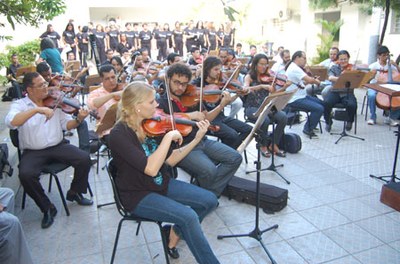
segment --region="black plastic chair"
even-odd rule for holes
[[[307,117],[307,121],[309,118],[309,112],[311,111],[302,108],[290,106],[288,106],[287,109],[288,110],[287,113],[291,113],[289,112],[295,113],[295,115],[300,112],[302,112],[306,113]],[[321,122],[319,119],[319,125],[321,135],[323,133],[322,128]],[[295,118],[293,118],[291,123],[289,124],[289,128],[291,128],[295,120]],[[312,137],[313,136],[309,136],[310,140]],[[309,131],[311,131],[311,129],[309,126]],[[309,124],[310,126],[310,123]]]
[[[137,216],[128,211],[123,205],[120,199],[119,191],[116,185],[115,180],[118,174],[116,166],[113,163],[113,159],[111,159],[106,163],[107,170],[112,186],[115,201],[118,211],[122,217],[122,218],[119,222],[115,240],[111,259],[110,263],[113,264],[119,239],[119,237],[122,225],[123,222],[128,220],[131,221],[136,221],[138,224],[136,232],[136,235],[138,235],[141,223],[142,222],[149,222],[156,223],[158,226],[160,231],[166,262],[168,264],[170,263],[167,251],[167,246],[166,241],[167,241],[162,228],[162,222],[148,219]]]
[[[57,174],[62,171],[63,171],[71,166],[64,163],[56,162],[52,162],[54,163],[49,164],[44,168],[43,168],[41,173],[44,174],[50,174],[48,192],[51,192],[52,178],[54,178],[56,182],[64,208],[68,217],[70,214],[65,198],[59,179]],[[19,161],[21,160],[21,156],[22,154],[20,149],[19,148],[18,130],[10,130],[10,138],[15,148],[16,146]],[[25,207],[26,193],[24,190],[22,200],[22,209],[26,208]],[[89,186],[90,193],[93,194],[92,193]]]

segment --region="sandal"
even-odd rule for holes
[[[177,247],[169,248],[170,234],[172,226],[170,225],[164,225],[162,228],[164,235],[166,238],[167,252],[170,257],[174,259],[178,259],[180,257]]]
[[[261,151],[261,155],[264,157],[269,158],[271,157],[271,155],[269,151],[264,151],[266,152]]]
[[[274,154],[279,157],[286,157],[286,153],[283,151],[277,151],[279,152],[275,152]]]

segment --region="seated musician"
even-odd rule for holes
[[[41,224],[42,228],[47,228],[52,225],[54,218],[57,214],[57,210],[46,195],[39,181],[40,174],[45,165],[49,162],[53,160],[70,164],[75,169],[73,178],[70,189],[67,193],[66,198],[70,201],[75,201],[80,205],[92,205],[93,201],[85,198],[82,194],[87,192],[90,163],[89,153],[79,149],[63,140],[63,130],[75,129],[84,119],[88,114],[87,110],[80,109],[76,119],[72,119],[59,108],[55,109],[51,109],[45,106],[43,101],[48,95],[48,84],[40,74],[35,72],[25,74],[23,82],[25,87],[27,87],[28,96],[13,103],[5,119],[6,125],[11,129],[17,129],[19,133],[19,147],[22,151],[22,156],[19,165],[19,179],[25,191],[35,202],[44,214]]]
[[[261,105],[265,98],[269,96],[269,94],[275,92],[275,87],[273,83],[273,78],[268,71],[268,64],[269,66],[268,58],[265,54],[261,53],[255,56],[248,74],[246,74],[244,88],[249,92],[243,97],[245,110],[245,114],[251,122],[255,123],[258,120],[253,115]],[[261,146],[261,153],[265,158],[270,156],[269,152],[274,151],[274,154],[280,157],[286,157],[285,153],[279,149],[278,145],[284,132],[285,127],[287,123],[287,117],[285,112],[281,111],[278,111],[274,114],[270,113],[263,122],[260,128],[262,132],[262,141],[260,142]],[[274,145],[272,146],[268,133],[268,127],[272,119],[277,125],[273,134]]]
[[[45,80],[45,81],[49,83],[49,87],[57,88],[61,89],[63,86],[61,85],[63,76],[59,75],[54,75],[53,77],[52,71],[49,65],[45,62],[41,62],[36,66],[36,70]],[[79,148],[89,153],[90,153],[90,149],[89,134],[88,125],[86,121],[87,120],[82,120],[82,122],[76,128],[78,136],[79,143]],[[95,161],[93,160],[92,164]]]
[[[281,60],[274,63],[272,67],[271,66],[271,71],[275,74],[285,74],[285,67],[288,62],[289,64],[290,59],[291,59],[289,50],[285,49],[280,52],[280,56]]]
[[[318,64],[319,65],[324,67],[328,69],[329,70],[332,66],[337,64],[338,62],[338,56],[339,49],[336,47],[331,47],[329,51],[329,58],[326,59]]]
[[[201,143],[209,125],[208,121],[204,120],[197,123],[198,130],[187,144],[181,145],[183,140],[182,135],[176,130],[170,131],[161,138],[154,138],[147,136],[141,123],[146,119],[151,118],[155,113],[157,105],[154,88],[144,83],[132,82],[123,91],[118,110],[120,118],[110,133],[110,147],[118,173],[116,184],[120,192],[122,202],[127,209],[137,216],[157,221],[175,223],[173,227],[166,224],[163,228],[167,236],[168,254],[173,258],[179,258],[179,253],[176,246],[180,236],[184,239],[198,263],[219,263],[202,231],[200,224],[205,217],[216,208],[218,201],[214,194],[197,186],[177,180],[170,176],[166,165],[174,166],[192,151],[197,144]],[[178,150],[172,146],[174,142],[178,143]]]
[[[354,95],[354,91],[349,91],[345,88],[343,92],[334,91],[328,86],[323,89],[327,89],[326,95],[324,99],[325,103],[325,109],[330,113],[335,104],[342,103],[345,107],[349,120],[346,124],[346,130],[350,131],[352,127],[357,108],[357,101]],[[349,63],[350,54],[345,50],[341,50],[338,54],[338,64],[333,65],[328,72],[328,79],[332,82],[332,86],[336,82],[343,71],[350,70],[353,68],[353,65]],[[326,124],[326,131],[330,132],[332,124],[332,120]]]
[[[380,46],[377,51],[377,57],[378,57],[377,61],[369,65],[369,69],[377,71],[374,78],[370,83],[386,83],[388,80],[388,68],[389,70],[388,60],[390,53],[389,49],[385,46]],[[370,119],[367,121],[368,125],[372,125],[376,124],[376,99],[377,91],[369,88],[367,92],[368,96],[368,104],[370,111]],[[395,110],[391,110],[389,116],[383,121],[387,124],[389,124],[392,126],[397,126],[399,123],[398,119],[400,118],[400,109]],[[391,64],[390,66],[392,71],[392,76],[399,74],[398,70],[396,66]]]
[[[113,56],[111,60],[111,65],[115,68],[117,76],[117,82],[120,83],[124,83],[126,82],[127,74],[125,71],[125,69],[121,59],[121,57],[117,56]]]
[[[224,82],[229,79],[236,69],[238,67],[237,71],[235,75],[232,80],[238,85],[242,86],[243,82],[243,73],[242,76],[241,82],[238,78],[240,69],[242,68],[241,62],[236,60],[234,56],[234,51],[230,49],[225,48],[221,48],[218,53],[218,57],[221,61],[222,64],[220,77],[220,81]],[[229,118],[235,118],[238,113],[243,107],[243,103],[241,99],[237,98],[231,103],[230,107]]]
[[[321,100],[315,97],[308,95],[305,89],[305,84],[315,84],[320,85],[320,80],[310,77],[303,69],[307,62],[306,54],[302,51],[296,51],[292,56],[291,60],[288,63],[285,68],[288,79],[292,84],[285,90],[290,91],[297,90],[289,101],[288,106],[304,110],[310,112],[310,115],[303,128],[303,133],[310,137],[317,137],[313,130],[316,128],[323,113],[325,120],[329,125],[331,121],[330,115],[330,111],[326,111],[325,106],[324,108],[325,103]]]
[[[214,132],[210,132],[210,134],[219,137],[223,143],[237,150],[237,148],[252,130],[251,126],[239,120],[232,117],[226,116],[223,111],[221,111],[215,118],[211,123],[220,127],[218,131]],[[219,84],[219,80],[221,69],[222,64],[220,59],[216,57],[210,56],[205,59],[203,66],[203,74],[204,86],[206,90],[208,85],[217,85],[216,89],[220,89]],[[211,111],[220,105],[220,101],[213,103],[205,102],[206,110]],[[191,83],[200,88],[201,82],[201,76],[196,79]],[[240,97],[236,99],[241,100]]]
[[[7,69],[6,74],[6,76],[9,82],[11,83],[12,87],[12,93],[8,93],[12,96],[9,97],[13,97],[10,99],[18,98],[22,98],[22,91],[20,86],[16,78],[17,73],[17,69],[21,67],[22,65],[19,63],[17,54],[12,54],[11,59],[11,63]]]
[[[201,187],[211,191],[219,197],[229,182],[240,165],[242,158],[240,154],[235,150],[220,142],[214,140],[210,140],[205,137],[186,157],[176,165],[186,171],[191,175],[194,176]],[[190,119],[196,121],[200,121],[206,119],[211,122],[223,109],[230,101],[230,96],[228,92],[224,92],[220,104],[211,111],[198,112],[199,107],[185,107],[181,101],[181,97],[185,92],[192,75],[191,71],[187,65],[179,63],[170,66],[167,73],[172,100],[172,105],[175,112],[182,112],[188,114]],[[169,114],[167,95],[165,92],[159,100],[159,107]],[[192,132],[182,140],[184,145],[191,141],[197,132],[196,126]]]
[[[200,53],[200,48],[196,46],[195,46],[190,49],[191,57],[188,62],[189,65],[198,65],[203,63],[203,59]]]
[[[126,84],[118,83],[117,81],[117,77],[115,68],[111,65],[105,65],[100,67],[99,72],[100,77],[102,82],[102,86],[100,88],[96,89],[89,93],[88,100],[87,102],[90,110],[96,110],[99,118],[96,123],[102,122],[107,110],[113,105],[117,103],[121,97],[123,86]],[[111,129],[109,129],[100,132],[99,136],[108,146],[108,136]]]

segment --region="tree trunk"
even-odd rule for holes
[[[389,18],[390,10],[390,0],[386,0],[385,11],[385,13],[384,24],[383,24],[381,36],[379,44],[382,45],[384,40],[386,30]]]

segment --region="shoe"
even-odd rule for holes
[[[57,210],[55,206],[52,204],[48,210],[44,213],[44,216],[41,223],[41,227],[44,229],[49,227],[53,224],[54,220],[54,218],[57,214]]]
[[[266,158],[270,158],[271,156],[271,155],[268,151],[262,152],[264,151],[261,151],[261,155]]]
[[[328,133],[331,132],[332,124],[326,124],[325,127],[325,129]]]
[[[279,157],[286,157],[286,153],[285,152],[280,150],[281,151],[275,152],[274,153],[275,155]]]
[[[350,122],[346,122],[346,126],[345,127],[346,131],[350,131],[352,128],[352,124],[354,123]]]
[[[164,225],[162,228],[162,230],[166,239],[167,251],[167,252],[170,257],[174,259],[178,259],[180,257],[177,247],[169,248],[169,239],[172,226],[170,225]]]
[[[93,201],[84,197],[82,194],[73,192],[74,191],[69,190],[67,193],[66,198],[69,201],[76,201],[79,205],[88,206],[93,204]]]
[[[318,138],[318,137],[312,130],[311,132],[306,130],[303,130],[303,133],[309,137],[312,138]]]
[[[368,125],[372,125],[376,124],[376,121],[373,119],[369,119],[367,122]]]
[[[398,126],[399,124],[399,122],[389,118],[389,122],[387,124],[394,127],[394,126]]]

